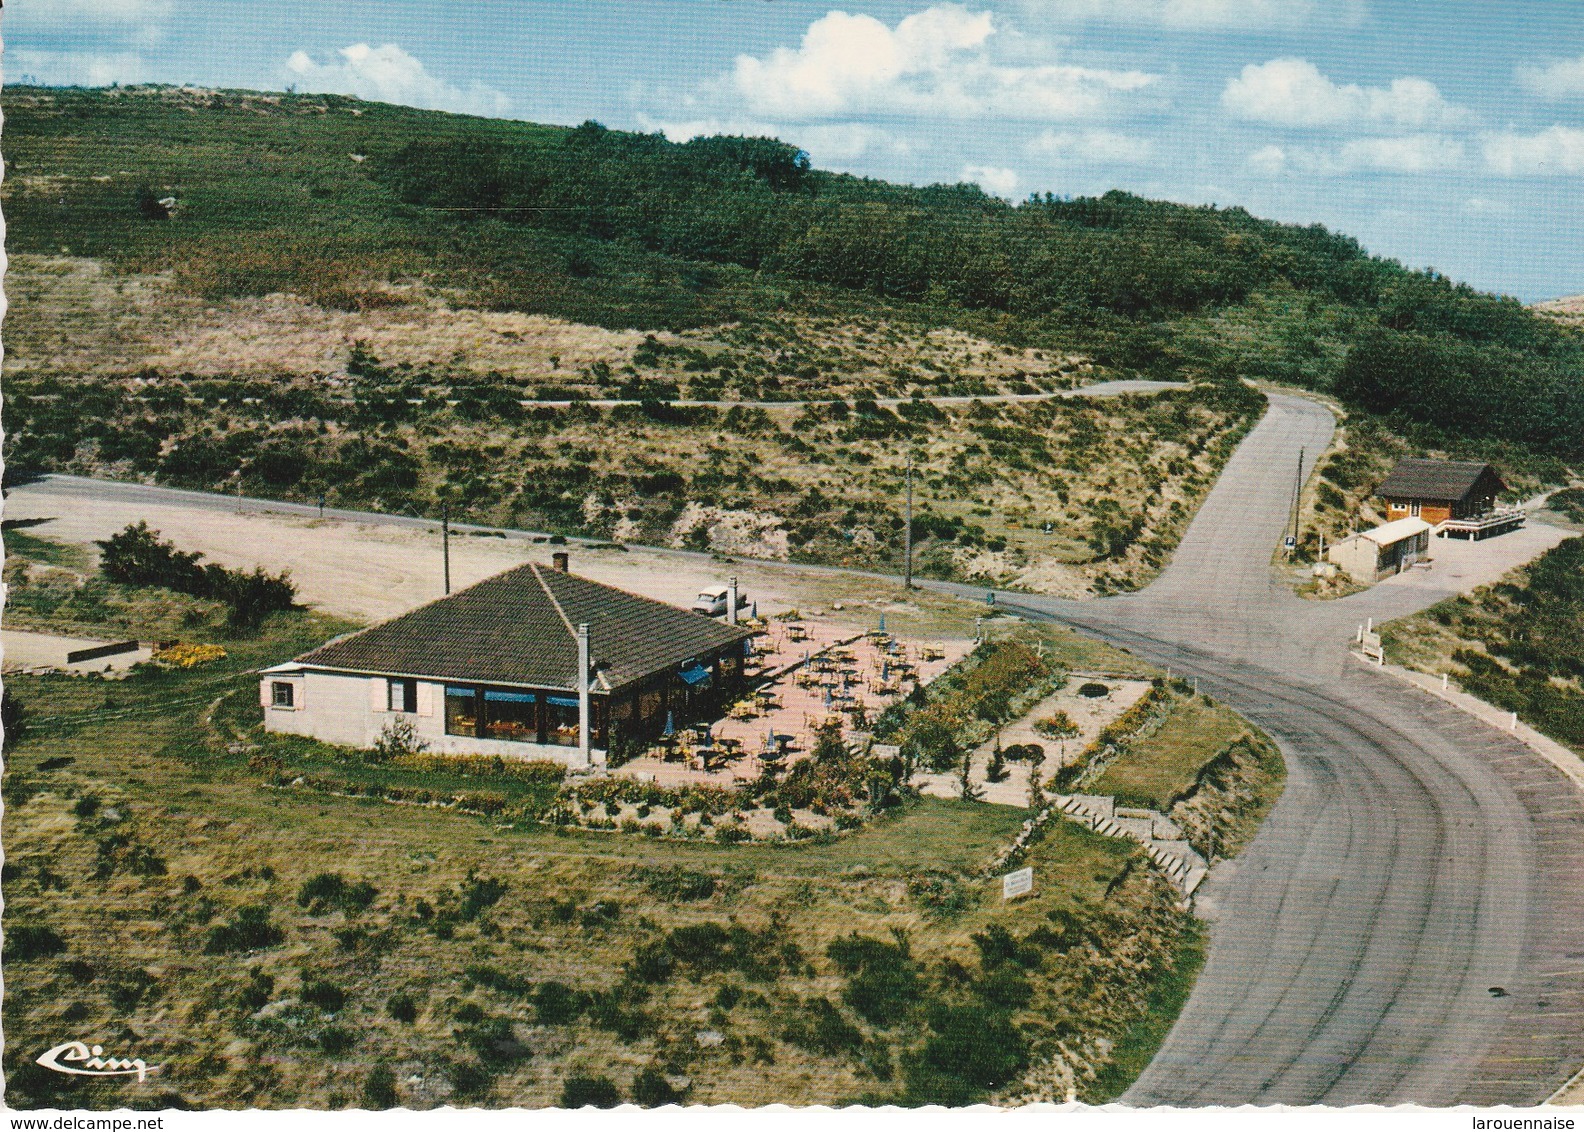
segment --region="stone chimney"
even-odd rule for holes
[[[552,564],[554,569],[563,573],[569,573],[569,556],[567,552],[563,551],[557,551],[552,554]]]

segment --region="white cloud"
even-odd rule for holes
[[[1512,214],[1514,210],[1508,202],[1481,197],[1467,199],[1462,205],[1463,211],[1472,215],[1483,216],[1503,216]]]
[[[961,173],[961,180],[978,184],[986,193],[1008,199],[1013,199],[1020,180],[1018,173],[1014,170],[1002,167],[975,165],[965,165]]]
[[[1368,171],[1408,173],[1425,173],[1449,170],[1461,165],[1465,157],[1465,146],[1461,140],[1433,134],[1419,134],[1408,136],[1351,140],[1342,146],[1338,156],[1338,164],[1343,172]]]
[[[1466,147],[1461,140],[1437,134],[1418,134],[1396,137],[1354,139],[1335,149],[1268,145],[1250,154],[1246,161],[1251,171],[1264,176],[1277,176],[1290,171],[1314,176],[1340,176],[1363,173],[1427,174],[1457,169],[1466,160]]]
[[[1504,176],[1547,176],[1584,174],[1584,129],[1554,126],[1538,133],[1526,135],[1512,133],[1490,134],[1483,139],[1483,154],[1488,171]]]
[[[32,81],[47,85],[78,86],[104,86],[116,83],[131,84],[145,81],[148,77],[145,60],[136,52],[46,51],[19,48],[6,51],[6,78],[11,81]]]
[[[1026,144],[1025,150],[1032,155],[1097,164],[1125,165],[1145,163],[1153,156],[1154,146],[1150,139],[1132,136],[1108,130],[1096,129],[1074,132],[1061,132],[1046,130]]]
[[[285,79],[307,92],[348,94],[375,101],[472,114],[502,116],[510,110],[510,101],[503,93],[477,83],[462,89],[429,73],[422,62],[394,43],[375,47],[363,42],[339,49],[340,62],[318,63],[303,51],[295,51],[284,64]]]
[[[1229,80],[1220,98],[1224,109],[1237,118],[1289,127],[1369,126],[1420,129],[1455,123],[1466,117],[1465,112],[1445,101],[1433,83],[1418,77],[1397,78],[1384,88],[1334,83],[1309,61],[1296,58],[1285,58],[1245,66],[1239,76]]]
[[[1584,96],[1584,54],[1575,58],[1559,60],[1544,66],[1520,66],[1516,72],[1517,81],[1523,89],[1545,98],[1556,99]]]
[[[860,114],[1037,120],[1063,120],[1097,115],[1112,107],[1119,98],[1145,89],[1157,81],[1157,76],[1134,70],[1109,70],[1054,63],[1015,65],[996,61],[990,49],[997,30],[991,12],[974,12],[955,4],[941,4],[907,16],[893,28],[870,16],[833,11],[810,25],[797,49],[781,47],[764,57],[738,56],[728,86],[751,113],[784,122],[843,118]]]
[[[1282,147],[1275,145],[1267,145],[1249,155],[1247,163],[1254,172],[1267,176],[1278,176],[1287,169],[1288,161],[1286,152]]]
[[[1367,14],[1363,0],[1025,0],[1025,8],[1034,14],[1062,19],[1083,19],[1132,24],[1156,25],[1177,29],[1259,29],[1308,25],[1318,23],[1358,26]]]

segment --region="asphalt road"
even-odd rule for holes
[[[1358,622],[1404,615],[1436,599],[1432,592],[1381,587],[1339,602],[1304,602],[1278,581],[1269,563],[1287,522],[1301,447],[1311,459],[1326,448],[1334,423],[1327,409],[1297,398],[1279,396],[1224,471],[1163,576],[1139,594],[1081,603],[1011,594],[997,595],[1005,609],[1066,622],[1186,674],[1275,737],[1290,767],[1287,791],[1250,848],[1207,880],[1201,901],[1216,908],[1207,966],[1167,1042],[1124,1100],[1135,1105],[1538,1103],[1584,1064],[1584,803],[1563,776],[1520,743],[1348,657],[1347,646]]]

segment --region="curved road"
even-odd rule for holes
[[[1304,602],[1277,579],[1269,560],[1285,529],[1300,446],[1312,455],[1324,451],[1335,423],[1327,409],[1299,398],[1273,396],[1266,416],[1238,449],[1163,575],[1142,593],[1082,603],[1007,593],[996,598],[1003,608],[1072,625],[1199,679],[1201,687],[1261,726],[1279,743],[1290,769],[1287,790],[1251,847],[1207,880],[1202,899],[1216,908],[1207,967],[1164,1047],[1123,1100],[1133,1105],[1538,1103],[1563,1084],[1584,1060],[1584,800],[1562,775],[1516,741],[1351,659],[1346,648],[1359,621],[1403,616],[1437,598],[1426,591],[1381,587],[1339,602]]]

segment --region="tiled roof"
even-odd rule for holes
[[[693,658],[706,656],[751,636],[751,631],[535,563],[508,571],[374,627],[328,643],[296,658],[303,665],[385,674],[576,690],[577,651],[575,625],[590,624],[590,656],[612,690],[680,665]]]
[[[1494,496],[1505,489],[1505,485],[1487,463],[1410,458],[1400,461],[1377,490],[1377,494],[1384,497],[1442,501],[1462,499],[1471,492],[1482,477],[1488,477],[1487,491]]]

